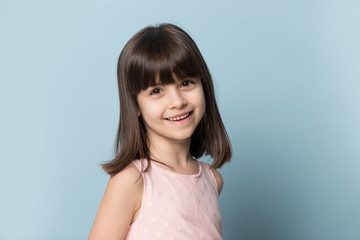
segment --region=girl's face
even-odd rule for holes
[[[196,78],[191,78],[183,80],[175,80],[174,84],[154,86],[140,92],[137,96],[137,100],[139,108],[139,115],[141,115],[144,121],[149,141],[161,138],[163,140],[173,140],[180,141],[189,140],[203,116],[205,111],[205,100],[201,80]]]

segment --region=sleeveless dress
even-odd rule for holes
[[[222,240],[222,221],[219,208],[217,184],[215,177],[208,164],[199,161],[199,171],[197,174],[187,175],[175,173],[150,163],[148,169],[144,172],[148,162],[147,160],[134,160],[133,162],[142,174],[144,186],[141,207],[138,217],[130,226],[126,235],[125,240],[152,240],[156,239],[177,240],[196,240],[200,239],[213,240]]]

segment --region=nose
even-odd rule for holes
[[[170,104],[170,108],[180,108],[184,107],[187,103],[187,102],[183,94],[179,89],[176,88],[172,90],[170,96],[171,97]]]

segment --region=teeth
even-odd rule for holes
[[[188,113],[184,115],[179,117],[173,118],[168,118],[168,120],[172,121],[176,121],[181,120],[189,116],[190,113]]]

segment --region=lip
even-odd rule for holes
[[[176,115],[175,115],[171,117],[165,118],[169,123],[174,124],[182,124],[188,122],[191,117],[192,117],[193,113],[193,111],[188,111],[190,112],[186,112]],[[170,120],[170,118],[175,118],[180,117],[186,115],[188,114],[188,116],[186,118],[178,120]]]
[[[189,115],[193,112],[191,111],[187,111],[189,112],[184,112],[180,114],[173,116],[165,118],[166,120],[167,118],[167,120],[171,118],[175,118],[183,116],[189,113]]]

